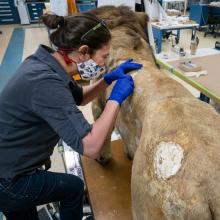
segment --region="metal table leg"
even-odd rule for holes
[[[156,38],[156,53],[160,53],[162,49],[162,30],[158,29],[153,27],[152,30],[153,28],[153,34],[155,40]]]

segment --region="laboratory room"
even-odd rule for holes
[[[214,0],[0,0],[0,220],[181,220],[220,220],[220,67],[220,2]]]

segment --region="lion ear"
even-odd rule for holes
[[[146,28],[147,24],[148,20],[149,22],[149,17],[146,13],[142,12],[135,12],[136,15],[139,21],[140,25],[144,28]]]

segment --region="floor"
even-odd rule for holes
[[[30,25],[26,26],[14,25],[10,25],[6,26],[0,26],[0,30],[3,32],[0,36],[0,91],[2,90],[5,84],[8,80],[14,73],[18,67],[21,61],[31,54],[38,48],[39,44],[44,44],[48,45],[49,43],[47,30],[43,27],[38,25]],[[58,172],[64,172],[64,167],[61,156],[55,147],[55,151],[52,157],[52,166],[51,170]],[[215,41],[218,40],[209,35],[205,39],[203,36],[204,32],[198,32],[198,36],[200,40],[199,48],[210,47],[214,47]],[[189,49],[191,32],[190,30],[182,31],[179,45],[185,48],[185,49]],[[88,105],[81,108],[83,113],[90,123],[94,122],[91,112],[91,105]],[[163,44],[163,50],[168,52],[171,45],[171,40],[166,40]],[[195,95],[197,96],[199,92],[194,89],[180,81],[182,83]]]

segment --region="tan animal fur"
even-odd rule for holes
[[[141,13],[137,14],[124,7],[117,7],[109,6],[96,9],[92,13],[109,22],[112,35],[112,45],[108,64],[110,69],[127,59],[132,58],[143,65],[142,69],[131,73],[135,83],[135,93],[124,102],[117,120],[116,127],[120,134],[124,143],[126,152],[129,157],[134,158],[132,170],[132,207],[134,220],[177,220],[181,219],[190,220],[215,220],[220,219],[220,118],[218,113],[209,105],[196,99],[182,86],[157,68],[149,46],[144,39],[144,26],[147,20],[147,16]],[[99,117],[104,107],[105,101],[111,91],[111,87],[108,92],[93,103],[93,110],[95,118]],[[102,161],[110,159],[110,138],[106,142],[107,150],[103,152]]]

